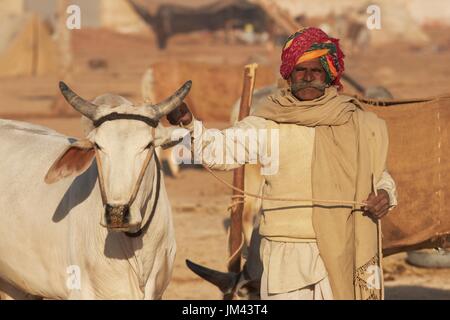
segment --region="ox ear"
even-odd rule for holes
[[[57,182],[62,179],[74,175],[79,175],[89,168],[95,156],[95,152],[93,144],[88,140],[80,140],[70,145],[57,159],[49,169],[44,179],[45,183],[50,184]]]

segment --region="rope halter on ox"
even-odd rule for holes
[[[59,86],[62,94],[70,105],[76,110],[85,116],[93,122],[94,127],[99,128],[104,122],[119,120],[132,120],[144,122],[154,130],[158,125],[160,119],[178,107],[189,92],[192,85],[192,81],[188,81],[171,96],[165,100],[155,105],[147,104],[142,105],[143,114],[134,114],[113,112],[105,115],[99,116],[99,107],[93,103],[86,100],[79,96],[67,86],[64,82],[60,82]],[[155,200],[152,208],[152,212],[150,216],[152,216],[155,210],[159,194],[160,184],[160,165],[156,155],[154,146],[149,150],[129,200],[126,206],[130,208],[137,196],[144,176],[147,168],[154,154],[155,155],[157,178],[157,186]],[[108,204],[107,196],[105,190],[102,172],[102,163],[100,159],[98,147],[94,144],[95,155],[98,168],[98,174],[99,184],[103,206],[106,207]],[[150,217],[146,224],[136,233],[131,234],[126,232],[127,236],[139,236],[148,225],[151,220]]]

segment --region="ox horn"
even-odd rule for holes
[[[95,115],[97,110],[97,106],[90,102],[85,100],[79,96],[67,86],[64,82],[60,81],[59,83],[59,87],[62,94],[66,100],[72,107],[85,116],[91,120],[95,120]]]
[[[218,271],[207,268],[197,264],[189,260],[186,260],[186,264],[188,268],[200,277],[214,285],[219,288],[224,295],[232,294],[236,288],[239,278],[239,274],[230,272],[228,273]]]
[[[168,114],[179,106],[183,101],[183,100],[189,92],[191,88],[192,84],[191,79],[183,84],[183,86],[178,89],[172,96],[157,104],[150,107],[156,112],[155,118],[158,120],[164,116]]]

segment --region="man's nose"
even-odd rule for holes
[[[304,81],[310,82],[314,80],[314,77],[311,71],[307,70],[306,69],[304,76]]]

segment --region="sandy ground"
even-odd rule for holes
[[[230,104],[239,97],[242,65],[255,60],[268,70],[274,70],[272,75],[267,71],[262,72],[264,78],[257,83],[261,85],[274,81],[279,55],[278,49],[272,50],[266,47],[226,46],[209,37],[204,45],[199,45],[202,34],[172,40],[167,51],[158,51],[153,45],[149,36],[133,37],[113,34],[107,31],[82,31],[74,37],[75,60],[71,76],[51,75],[37,78],[29,77],[6,78],[0,79],[0,117],[16,119],[45,125],[72,136],[81,136],[79,120],[58,97],[57,82],[61,77],[71,82],[79,93],[88,98],[107,92],[117,93],[135,101],[141,101],[140,86],[141,77],[145,69],[153,63],[167,64],[164,73],[159,72],[156,80],[160,85],[157,89],[158,95],[162,97],[166,91],[175,90],[182,77],[171,74],[171,65],[196,62],[199,69],[203,66],[211,78],[198,80],[206,82],[205,86],[200,86],[191,103],[201,112],[208,111],[207,125],[224,127],[228,118]],[[206,172],[198,168],[190,166],[183,168],[178,179],[169,176],[165,178],[173,209],[178,250],[172,280],[165,294],[165,299],[221,299],[219,291],[190,272],[185,265],[186,258],[219,270],[224,270],[227,256],[226,230],[224,224],[228,216],[227,210],[231,192]],[[398,44],[373,50],[363,50],[346,58],[346,66],[349,73],[365,85],[382,85],[390,89],[396,98],[422,97],[450,93],[448,85],[450,70],[450,39],[447,35],[449,30],[435,30],[430,31],[435,40],[432,46],[417,47],[407,44]],[[386,299],[450,299],[450,269],[424,269],[413,267],[405,263],[405,253],[385,258]],[[93,59],[105,61],[107,66],[95,69],[89,68],[89,62]],[[186,68],[182,71],[195,77],[196,69]],[[224,70],[236,70],[231,81]],[[231,181],[231,173],[220,173],[221,177]]]

